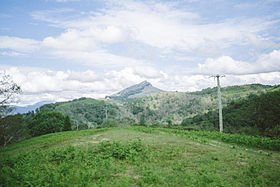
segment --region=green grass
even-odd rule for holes
[[[0,185],[5,186],[280,186],[280,162],[279,143],[275,140],[225,134],[164,129],[157,129],[141,127],[127,127],[65,132],[45,135],[17,143],[1,150],[0,157]]]

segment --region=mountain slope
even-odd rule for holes
[[[116,119],[120,116],[121,116],[120,111],[117,105],[113,103],[104,102],[103,100],[99,100],[87,98],[79,98],[81,99],[76,99],[72,101],[66,102],[61,102],[50,104],[45,105],[41,107],[40,106],[40,111],[44,112],[51,111],[57,111],[69,116],[74,127],[76,128],[83,129],[92,128],[102,124],[103,120],[107,118],[111,118]]]
[[[45,105],[40,108],[41,111],[51,111],[53,110],[61,112],[65,115],[69,116],[74,126],[84,129],[85,128],[100,126],[106,118],[106,110],[107,112],[107,118],[118,120],[128,119],[132,122],[134,121],[139,122],[141,118],[144,119],[146,124],[158,123],[163,125],[180,124],[183,119],[193,117],[199,114],[202,115],[217,108],[217,88],[208,88],[201,91],[193,92],[157,92],[138,98],[129,98],[127,93],[132,93],[131,90],[137,90],[129,88],[124,90],[114,99],[97,100],[88,98],[83,98],[70,101]],[[234,86],[222,88],[222,97],[224,106],[233,101],[250,96],[251,94],[255,94],[259,95],[274,89],[275,87],[256,84],[250,85]],[[144,90],[141,88],[151,87],[147,82],[143,84],[138,85],[132,88],[139,88],[138,90]]]
[[[192,117],[199,114],[203,114],[209,111],[217,108],[217,88],[208,88],[201,91],[193,92],[163,92],[155,93],[141,98],[137,98],[132,100],[126,100],[119,108],[125,108],[129,111],[134,115],[136,120],[137,118],[139,121],[142,115],[148,123],[152,123],[156,121],[167,124],[167,122],[171,120],[174,124],[180,124],[183,119],[188,117]],[[245,98],[252,94],[261,94],[273,89],[275,87],[257,84],[250,84],[252,85],[235,86],[225,87],[221,89],[223,105],[225,106],[229,103],[233,101],[237,100],[241,98]]]
[[[224,128],[225,132],[238,133],[244,133],[254,135],[258,135],[274,137],[280,137],[280,90],[273,89],[272,91],[258,95],[252,95],[246,98],[241,99],[233,101],[223,108],[223,120]],[[188,118],[183,121],[183,125],[188,126],[199,126],[202,128],[207,125],[214,126],[218,127],[218,110],[212,110],[204,114],[198,115],[192,118]]]
[[[12,112],[16,114],[17,113],[23,114],[28,112],[30,111],[34,111],[38,108],[46,104],[51,103],[51,101],[41,101],[43,102],[39,102],[35,104],[22,107],[18,106],[11,106],[15,108],[16,109]]]
[[[129,87],[113,95],[109,96],[107,96],[107,98],[123,100],[126,99],[137,98],[145,96],[154,93],[161,92],[163,91],[157,88],[152,86],[152,84],[146,81],[144,81],[140,83]]]

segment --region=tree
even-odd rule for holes
[[[117,127],[118,126],[118,122],[116,120],[112,119],[104,119],[101,125],[101,127]]]
[[[8,115],[12,112],[13,108],[9,106],[10,103],[15,102],[16,97],[20,92],[21,91],[19,86],[15,83],[13,81],[9,75],[7,75],[4,71],[0,72],[0,145],[6,146],[6,145],[15,140],[20,139],[23,135],[22,131],[26,130],[25,129],[23,125],[23,121],[24,121],[21,115]]]
[[[64,126],[63,130],[66,131],[71,131],[72,130],[71,125],[72,127],[69,116],[68,115],[65,117]]]
[[[27,133],[25,128],[24,127],[24,121],[22,115],[18,114],[14,115],[9,115],[3,118],[0,118],[0,145],[5,146],[12,142],[18,141],[19,140],[25,138],[25,137]]]
[[[0,106],[2,109],[2,107],[7,105],[15,101],[16,97],[21,91],[20,86],[17,85],[12,79],[10,75],[8,75],[4,72],[0,72]],[[1,109],[1,114],[2,114],[2,110]]]
[[[139,123],[139,126],[146,126],[145,118],[144,115],[141,115]]]
[[[66,120],[62,113],[53,111],[49,112],[42,113],[40,112],[35,115],[35,116],[28,125],[30,132],[32,136],[37,136],[49,133],[59,132],[64,131],[65,126],[65,122]]]

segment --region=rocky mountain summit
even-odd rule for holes
[[[164,92],[163,91],[153,86],[152,84],[145,80],[146,81],[144,81],[140,83],[129,87],[117,93],[110,96],[107,96],[107,98],[114,99],[126,99],[137,98],[142,97],[148,95],[152,93],[160,92]]]

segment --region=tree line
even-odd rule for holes
[[[0,72],[0,145],[5,146],[11,143],[15,142],[31,137],[42,135],[44,134],[58,132],[71,130],[71,124],[69,116],[65,116],[58,112],[53,111],[49,112],[42,112],[38,110],[36,112],[32,111],[25,114],[16,114],[12,115],[13,108],[8,104],[15,102],[19,93],[21,92],[21,88],[13,81],[11,77],[4,72]]]

